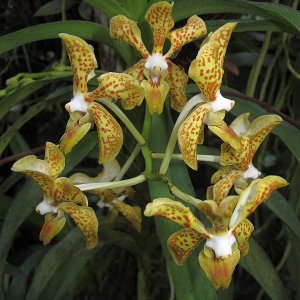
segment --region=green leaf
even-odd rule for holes
[[[277,273],[268,256],[260,245],[252,238],[249,240],[250,248],[249,252],[247,256],[242,257],[239,264],[257,281],[270,297],[273,300],[279,300],[286,299],[286,294],[282,283]]]
[[[34,16],[36,17],[52,15],[59,14],[62,12],[62,0],[53,0],[48,2],[38,9]],[[66,3],[66,10],[67,10],[73,6],[76,2],[73,0],[64,0]]]

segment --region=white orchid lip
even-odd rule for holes
[[[261,172],[255,168],[253,164],[251,163],[250,163],[247,170],[244,172],[243,176],[246,180],[248,178],[257,179],[261,174]]]
[[[216,98],[214,101],[210,101],[211,108],[213,112],[217,112],[223,110],[230,111],[233,107],[235,103],[235,101],[231,100],[226,98],[221,95],[220,90],[218,90],[216,94]]]
[[[84,95],[80,93],[76,93],[73,98],[72,98],[70,102],[68,102],[65,106],[67,110],[68,111],[72,113],[73,112],[77,111],[86,113],[88,108],[87,102],[84,99]]]
[[[145,68],[145,69],[153,71],[152,70],[156,67],[158,67],[162,70],[160,71],[166,70],[168,69],[168,65],[164,57],[160,54],[152,54],[154,55],[150,55],[147,59],[144,66]]]
[[[56,213],[58,212],[58,208],[51,205],[49,201],[45,196],[43,200],[43,201],[39,203],[36,207],[36,212],[42,215],[45,215],[47,213]]]
[[[232,256],[232,247],[233,245],[236,241],[236,239],[232,233],[226,233],[228,234],[217,236],[215,236],[211,238],[206,241],[205,246],[213,250],[215,254],[216,258],[225,258],[231,256]]]

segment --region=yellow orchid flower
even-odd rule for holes
[[[126,198],[131,197],[134,193],[133,187],[124,187],[126,188],[104,189],[97,189],[89,190],[89,192],[99,197],[100,201],[96,204],[101,208],[105,207],[109,207],[109,213],[114,219],[119,213],[122,215],[133,225],[135,229],[139,232],[141,231],[141,211],[140,207],[136,206],[133,207],[123,202]],[[83,173],[76,173],[69,177],[70,181],[74,184],[96,183],[103,182],[108,182],[113,181],[120,171],[121,169],[119,164],[117,160],[113,160],[103,164],[103,170],[95,177],[90,177]]]
[[[68,214],[82,231],[86,242],[86,248],[89,249],[95,247],[98,241],[98,222],[95,213],[92,208],[88,207],[88,202],[86,197],[79,188],[75,187],[68,178],[58,176],[64,168],[65,164],[65,159],[63,154],[57,146],[47,141],[44,160],[40,160],[36,156],[32,155],[27,156],[17,161],[12,167],[12,171],[17,172],[21,172],[30,177],[40,186],[43,191],[44,197],[43,201],[37,205],[36,210],[40,215],[45,215],[45,221],[40,233],[40,239],[45,246],[50,243],[53,237],[59,233],[65,225],[66,220],[64,213]]]
[[[99,149],[99,163],[103,163],[110,160],[114,159],[121,149],[123,142],[123,133],[121,127],[115,119],[103,106],[93,100],[102,99],[121,99],[122,104],[125,109],[130,109],[140,104],[144,97],[144,91],[139,85],[138,81],[128,74],[115,73],[111,72],[101,75],[98,79],[99,87],[88,93],[87,86],[88,80],[95,76],[94,69],[97,68],[97,62],[94,54],[93,47],[80,38],[69,34],[61,33],[59,35],[65,43],[74,76],[73,79],[73,97],[70,102],[66,104],[66,108],[70,115],[70,119],[67,125],[65,133],[62,137],[60,143],[60,148],[65,154],[69,153],[72,149],[83,137],[90,129],[93,124],[97,126]]]
[[[274,127],[280,124],[282,120],[280,116],[276,115],[266,115],[258,117],[251,124],[248,119],[250,114],[248,113],[244,113],[236,118],[231,124],[230,127],[241,140],[241,149],[237,150],[231,147],[229,143],[223,143],[221,146],[220,164],[224,166],[214,174],[211,179],[212,186],[208,188],[208,198],[213,199],[217,202],[227,196],[233,185],[238,193],[248,185],[247,179],[256,179],[262,174],[253,166],[252,161],[254,156],[259,146]]]
[[[151,55],[150,54],[143,43],[140,30],[135,22],[122,15],[115,16],[111,20],[110,33],[112,38],[124,41],[131,45],[141,54],[143,58],[130,68],[126,72],[140,81],[145,91],[145,98],[151,114],[156,113],[160,114],[163,110],[165,100],[168,93],[170,93],[171,107],[180,113],[186,102],[185,88],[187,84],[188,78],[183,69],[170,61],[171,56],[178,51],[186,44],[206,34],[206,26],[202,19],[195,15],[189,18],[185,26],[170,32],[174,25],[172,14],[172,10],[173,4],[163,1],[151,5],[145,14],[145,18],[152,30],[153,34],[154,44]],[[166,38],[170,41],[171,46],[167,52],[163,55],[163,50]],[[144,75],[147,80],[143,80]]]
[[[224,141],[229,143],[235,149],[239,149],[241,145],[239,138],[233,131],[223,120],[225,115],[225,111],[229,111],[234,106],[234,101],[225,98],[221,95],[220,90],[224,71],[223,66],[224,59],[227,47],[231,34],[237,23],[227,23],[211,34],[205,39],[201,47],[195,60],[191,64],[189,70],[189,77],[195,81],[202,93],[195,96],[200,103],[189,115],[181,125],[178,131],[178,142],[184,160],[187,165],[197,171],[197,145],[203,143],[204,139],[204,125],[207,124],[209,129]]]
[[[176,232],[169,237],[168,242],[168,247],[173,258],[176,264],[181,266],[191,254],[203,239],[207,240],[199,255],[199,263],[208,278],[216,289],[222,287],[227,288],[230,284],[232,275],[241,255],[247,255],[249,246],[248,241],[253,230],[253,226],[247,218],[262,202],[266,201],[272,192],[277,189],[288,184],[284,179],[278,176],[268,176],[254,181],[238,196],[229,196],[223,199],[219,204],[212,200],[199,201],[197,207],[208,219],[212,223],[212,227],[207,227],[194,216],[191,211],[180,202],[164,198],[155,199],[153,202],[148,204],[144,212],[144,216],[158,216],[163,217],[180,225],[186,228]]]

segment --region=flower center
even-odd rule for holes
[[[76,93],[73,98],[72,98],[70,102],[68,102],[65,106],[67,111],[72,112],[70,113],[77,111],[86,113],[87,111],[88,106],[85,100],[84,99],[84,95],[80,93]]]
[[[218,91],[216,94],[216,99],[213,101],[209,102],[211,106],[211,108],[213,112],[217,112],[221,110],[223,110],[230,111],[233,107],[235,103],[233,100],[230,100],[226,98],[221,95],[220,90],[218,90]]]
[[[236,239],[232,233],[228,233],[220,236],[216,236],[206,241],[205,246],[209,247],[210,248],[214,251],[216,258],[225,258],[231,256],[232,256],[232,246],[236,241]]]
[[[243,176],[246,180],[248,178],[257,179],[261,174],[261,172],[260,172],[254,167],[252,163],[250,163],[247,170],[244,172]]]
[[[151,71],[155,74],[153,75],[157,75],[157,73],[168,69],[168,65],[164,57],[160,54],[153,54],[148,57],[144,66],[145,68],[146,69]]]
[[[41,202],[36,206],[36,210],[39,214],[44,215],[47,213],[57,213],[58,209],[58,208],[51,205],[49,200],[44,196],[44,198],[42,202]]]

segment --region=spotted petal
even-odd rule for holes
[[[183,68],[178,66],[174,64],[170,61],[168,61],[168,71],[167,82],[169,83],[170,87],[170,95],[169,93],[171,103],[171,107],[178,112],[182,112],[181,111],[186,103],[186,96],[185,91],[188,80],[188,76],[185,73]]]
[[[99,85],[97,89],[88,94],[85,100],[89,102],[94,100],[103,98],[116,99],[121,99],[123,107],[126,109],[133,109],[136,105],[140,105],[144,97],[144,89],[140,86],[138,81],[131,76],[127,74],[123,73],[118,73],[110,72],[101,75],[98,79]]]
[[[228,167],[223,167],[221,168],[216,172],[212,175],[211,179],[211,183],[214,184],[223,178],[230,172],[234,169],[233,168],[232,166],[226,166]]]
[[[60,209],[69,215],[83,232],[86,243],[86,248],[89,249],[94,248],[98,242],[98,221],[94,211],[92,208],[85,206],[80,206],[75,204],[71,202],[66,202],[59,205],[59,209]]]
[[[149,53],[146,48],[142,40],[141,34],[140,30],[135,22],[122,15],[117,15],[112,18],[110,24],[110,34],[113,39],[116,39],[124,41],[135,48],[143,57],[143,58],[147,58],[149,55]]]
[[[140,59],[139,61],[127,69],[125,71],[126,74],[128,74],[134,78],[139,81],[142,81],[144,76],[143,71],[144,73],[144,68],[146,60],[144,59]]]
[[[161,1],[154,4],[150,6],[150,7],[146,13],[145,18],[152,30],[153,34],[154,44],[153,48],[152,53],[158,53],[162,54],[165,40],[169,32],[174,26],[174,22],[172,16],[172,9],[173,5],[165,1]]]
[[[178,131],[178,141],[179,145],[183,158],[184,162],[192,169],[197,170],[197,143],[199,140],[199,135],[202,131],[203,127],[203,123],[206,113],[210,111],[210,107],[209,104],[202,104],[197,107],[186,119],[181,125]]]
[[[107,110],[98,103],[92,102],[89,106],[89,110],[92,114],[97,127],[99,148],[99,163],[101,164],[105,162],[109,161],[115,158],[118,154],[122,146],[123,142],[123,133],[121,128],[119,124]]]
[[[246,219],[239,223],[239,224],[233,231],[233,233],[237,241],[239,250],[243,256],[247,255],[249,250],[249,245],[248,241],[254,229],[254,227],[252,223],[247,219]]]
[[[40,233],[39,238],[43,243],[43,245],[48,245],[55,236],[60,233],[60,232],[64,226],[66,221],[66,219],[63,215],[61,216],[57,214],[51,213],[47,213],[45,216],[45,221],[43,225]]]
[[[168,247],[171,254],[175,262],[178,266],[182,266],[185,262],[186,260],[192,253],[202,240],[202,235],[197,232],[196,231],[191,229],[186,228],[176,232],[170,236],[167,243],[168,243]]]
[[[186,207],[181,203],[177,201],[172,200],[165,198],[160,198],[153,200],[153,202],[148,204],[144,212],[144,215],[149,217],[152,216],[158,216],[163,217],[172,221],[180,225],[194,230],[199,233],[203,234],[205,236],[209,236],[209,233],[205,230],[204,226],[192,213],[188,207]]]
[[[64,42],[68,53],[71,64],[71,67],[74,74],[73,83],[74,94],[78,94],[77,93],[85,95],[87,91],[87,82],[94,73],[94,69],[97,68],[97,62],[94,53],[93,47],[80,38],[76,36],[71,35],[64,33],[59,34],[59,36]]]
[[[240,194],[238,203],[237,204],[230,220],[230,225],[229,223],[230,228],[235,228],[239,223],[245,219],[263,202],[267,200],[272,192],[277,189],[285,186],[288,184],[286,180],[278,176],[267,176],[266,178],[260,179],[255,180]]]
[[[171,47],[170,48],[165,56],[167,58],[171,57],[172,55],[178,51],[186,44],[206,34],[206,26],[203,20],[197,16],[195,15],[193,16],[192,16],[187,20],[187,24],[183,27],[175,30],[169,33],[167,36],[171,43]]]
[[[48,163],[51,177],[55,178],[61,173],[65,166],[65,159],[64,155],[60,150],[58,146],[50,142],[46,142],[45,154],[45,158],[44,160]]]

